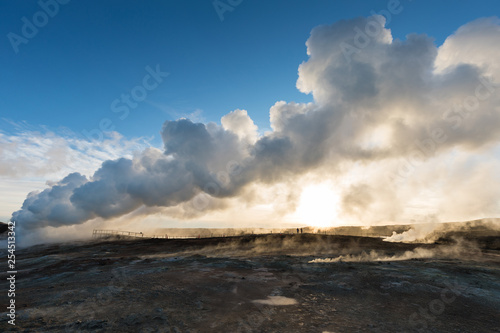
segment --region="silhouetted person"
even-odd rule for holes
[[[299,228],[297,228],[297,235],[299,232]]]
[[[303,232],[303,228],[300,228],[300,232],[302,235]]]

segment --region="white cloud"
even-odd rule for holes
[[[500,19],[496,17],[490,17],[488,18],[481,18],[468,23],[461,27],[452,35],[448,37],[440,48],[435,63],[436,71],[443,72],[461,64],[469,64],[477,66],[483,70],[485,74],[493,76],[498,80],[500,77],[500,64],[497,58],[500,51]]]
[[[13,215],[27,230],[47,225],[54,226],[77,224],[98,218],[115,219],[135,213],[146,214],[161,211],[177,218],[192,218],[224,211],[241,212],[241,206],[275,204],[277,213],[293,210],[307,182],[335,184],[340,208],[335,210],[344,221],[363,223],[401,222],[420,218],[461,219],[500,214],[497,170],[500,164],[500,90],[496,83],[500,79],[496,68],[500,53],[498,45],[498,19],[479,20],[461,28],[438,49],[427,35],[410,35],[404,40],[393,40],[390,30],[382,27],[360,41],[359,28],[384,21],[379,17],[343,21],[314,29],[307,43],[309,59],[300,65],[297,86],[302,92],[313,94],[314,102],[308,104],[277,102],[270,110],[272,131],[258,137],[256,126],[244,110],[236,110],[222,118],[221,123],[194,123],[185,119],[165,122],[161,131],[165,150],[147,149],[131,157],[106,162],[88,179],[74,173],[40,194],[28,197],[23,208]],[[62,142],[59,149],[51,150],[58,140],[42,138],[48,142],[32,144],[57,161],[68,150]],[[42,173],[57,172],[63,168],[44,161],[40,154],[33,152],[40,160]],[[96,162],[104,158],[99,149],[89,149],[84,155],[94,156]],[[340,46],[350,43],[358,48],[347,56]],[[118,143],[111,153],[124,156],[128,150]],[[76,165],[82,156],[75,152],[73,171],[86,168]],[[28,162],[19,155],[18,163],[21,167]],[[470,56],[472,49],[487,56]],[[25,156],[29,156],[33,145],[28,143]],[[8,152],[16,151],[16,143],[11,143]],[[15,170],[5,169],[14,175]]]
[[[236,134],[240,139],[250,144],[254,144],[258,137],[258,127],[254,124],[253,120],[249,117],[247,111],[238,109],[229,113],[221,118],[221,123],[224,129],[232,132]]]
[[[42,127],[36,127],[20,123],[10,123],[15,130],[12,134],[0,133],[0,178],[1,200],[3,204],[0,211],[0,218],[5,220],[9,219],[12,213],[19,208],[29,192],[42,190],[72,172],[78,172],[88,175],[93,174],[105,160],[114,159],[125,156],[132,157],[134,152],[142,150],[149,145],[148,141],[140,138],[128,140],[116,132],[109,133],[102,142],[96,141],[89,141],[71,132],[65,131],[61,133],[48,130]]]

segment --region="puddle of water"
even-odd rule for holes
[[[282,296],[268,296],[267,299],[259,300],[254,300],[252,301],[253,303],[269,305],[277,306],[286,305],[293,305],[298,303],[295,299]]]

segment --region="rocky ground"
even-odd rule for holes
[[[16,326],[9,325],[5,311],[0,320],[0,331],[39,332],[500,332],[500,256],[498,237],[482,237],[473,243],[442,239],[438,245],[388,243],[376,238],[304,234],[300,235],[269,235],[179,240],[113,240],[67,244],[34,246],[17,252],[16,311]]]

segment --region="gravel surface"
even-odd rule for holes
[[[0,331],[39,332],[500,332],[500,250],[491,247],[492,242],[498,245],[498,238],[481,238],[472,243],[413,244],[387,243],[377,238],[304,234],[300,235],[274,235],[178,240],[121,240],[37,246],[17,251],[16,312],[16,326],[9,325],[5,311],[0,320]]]

